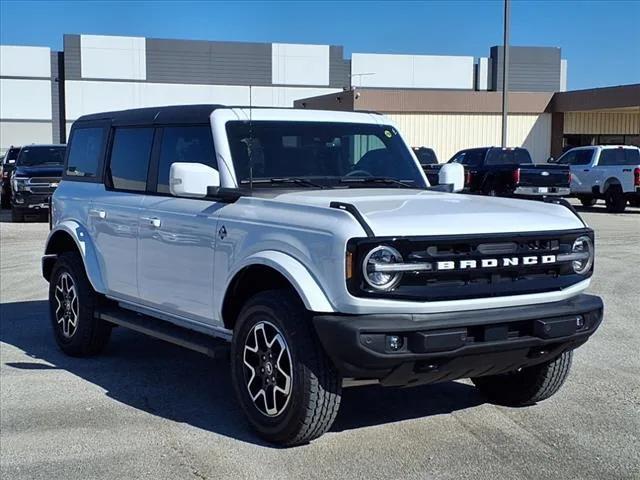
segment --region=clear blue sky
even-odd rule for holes
[[[379,2],[222,2],[132,1],[55,1],[45,2],[0,0],[0,40],[2,44],[40,45],[62,50],[62,33],[106,34],[169,38],[272,42],[309,43],[344,45],[347,57],[353,52],[406,53],[488,56],[490,46],[502,43],[502,1],[398,2],[391,0]],[[569,63],[568,87],[575,89],[633,83],[640,83],[640,0],[616,1],[512,1],[512,45],[559,46]]]

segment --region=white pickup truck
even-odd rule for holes
[[[598,199],[604,199],[608,210],[615,213],[620,213],[624,211],[628,202],[632,206],[640,206],[640,148],[633,146],[620,146],[608,145],[606,146],[589,146],[573,148],[565,153],[557,160],[557,164],[569,164],[571,171],[571,194],[577,197],[584,206],[593,206]]]
[[[97,355],[106,345],[115,324],[140,331],[213,356],[230,349],[231,382],[250,424],[267,440],[284,445],[304,444],[326,432],[337,415],[343,387],[366,383],[402,387],[469,377],[491,401],[512,405],[528,405],[548,398],[558,390],[569,373],[573,350],[588,340],[603,319],[602,299],[583,293],[590,283],[594,261],[594,233],[563,200],[543,202],[463,195],[464,171],[460,164],[447,164],[439,171],[441,187],[430,187],[416,158],[392,122],[378,114],[276,109],[253,109],[200,105],[143,109],[83,116],[72,126],[62,182],[52,198],[52,228],[41,266],[49,283],[50,314],[55,338],[62,351],[73,356]]]

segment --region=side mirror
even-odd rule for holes
[[[173,196],[184,197],[202,198],[207,197],[208,187],[220,187],[220,181],[219,172],[215,169],[206,165],[198,163],[189,163],[177,162],[172,164],[170,168],[169,183],[170,191]]]
[[[439,172],[439,185],[452,185],[452,191],[457,192],[462,191],[464,187],[465,177],[465,173],[463,165],[456,163],[447,163],[442,166]]]

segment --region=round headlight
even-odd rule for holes
[[[400,281],[402,277],[402,272],[385,271],[384,266],[404,262],[401,254],[394,248],[387,246],[378,246],[370,251],[366,256],[363,263],[363,270],[365,281],[372,287],[377,290],[389,290],[395,287]]]
[[[587,236],[580,236],[574,242],[572,248],[572,252],[576,258],[571,262],[575,273],[580,274],[585,274],[590,270],[593,264],[594,254],[594,247],[591,238]]]

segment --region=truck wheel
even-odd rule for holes
[[[244,305],[235,327],[231,351],[231,368],[234,387],[241,406],[252,426],[262,438],[277,444],[291,446],[307,443],[325,433],[331,426],[338,412],[341,396],[341,378],[322,348],[313,330],[309,313],[294,293],[288,290],[271,290],[256,294]]]
[[[607,190],[605,194],[605,199],[607,210],[612,213],[621,213],[625,211],[627,201],[620,186],[621,185],[611,185]]]
[[[595,205],[597,203],[597,199],[591,196],[579,196],[578,198],[582,205],[586,207],[590,207]]]
[[[49,295],[50,316],[56,342],[62,351],[71,356],[88,356],[96,354],[103,350],[109,340],[112,328],[108,323],[94,317],[94,311],[101,298],[98,293],[94,291],[86,275],[83,262],[79,254],[74,252],[66,252],[59,255],[53,268],[50,280]]]
[[[13,223],[21,223],[25,221],[24,213],[19,209],[15,208],[12,208],[11,213],[11,218]]]
[[[563,384],[569,373],[572,361],[573,352],[569,351],[550,361],[504,374],[480,377],[471,379],[478,389],[493,403],[510,406],[521,406],[530,405],[548,398],[555,394]]]

